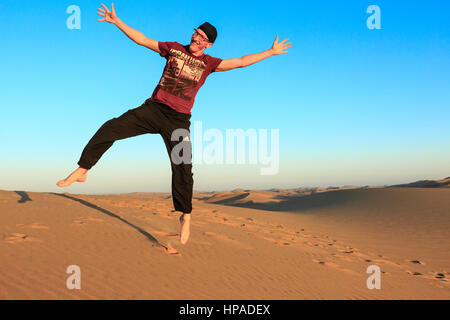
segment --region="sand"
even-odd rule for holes
[[[174,212],[170,193],[145,193],[89,195],[0,190],[0,299],[278,299],[450,299],[450,255],[449,239],[450,221],[450,188],[366,187],[347,187],[343,188],[312,188],[194,192],[191,237],[186,245],[179,244],[179,212]],[[67,289],[66,282],[68,277],[67,268],[72,265],[80,266],[81,274],[81,289]],[[367,270],[372,264],[381,268],[381,289],[367,289]]]

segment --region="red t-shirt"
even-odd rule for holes
[[[216,58],[206,54],[199,57],[194,56],[188,51],[189,45],[184,46],[177,42],[158,42],[161,57],[165,57],[167,61],[161,78],[150,99],[150,100],[168,105],[178,112],[190,114],[193,106],[196,94],[208,76],[210,74],[216,70],[222,59]]]

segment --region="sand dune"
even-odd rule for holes
[[[312,188],[194,192],[191,238],[186,246],[179,245],[179,213],[172,210],[172,201],[169,193],[139,193],[108,195],[83,195],[0,190],[1,269],[0,278],[0,299],[337,299],[450,299],[450,255],[449,244],[450,210],[450,190],[446,188],[393,188],[348,186],[344,188]],[[382,270],[380,290],[368,290],[366,268],[371,265],[378,265]],[[67,268],[72,264],[81,268],[81,290],[66,289]]]
[[[395,185],[391,186],[394,187],[409,187],[430,188],[439,188],[446,187],[446,188],[450,187],[450,177],[449,177],[439,180],[422,180],[410,183]]]

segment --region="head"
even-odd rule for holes
[[[199,28],[194,29],[189,48],[192,53],[196,53],[201,55],[206,48],[210,48],[213,44],[217,36],[217,32],[216,28],[207,22],[198,27]]]

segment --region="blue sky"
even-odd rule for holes
[[[270,48],[277,34],[293,43],[289,53],[272,57],[246,68],[211,74],[197,95],[190,122],[201,121],[204,130],[214,128],[224,132],[228,129],[279,129],[279,170],[277,175],[260,175],[261,165],[194,165],[194,189],[203,190],[287,188],[309,186],[364,185],[383,185],[426,179],[437,179],[450,176],[450,21],[450,3],[446,1],[240,1],[212,2],[202,6],[197,2],[114,1],[116,12],[122,21],[153,39],[187,44],[193,28],[207,20],[218,28],[218,39],[206,53],[224,59],[260,52]],[[0,53],[2,76],[0,80],[0,190],[63,191],[78,193],[97,193],[170,190],[170,164],[160,135],[145,135],[116,142],[90,172],[87,182],[61,190],[54,184],[73,171],[86,143],[104,122],[142,104],[152,93],[161,76],[165,61],[157,53],[133,43],[115,25],[96,21],[100,18],[96,13],[101,1],[21,1],[3,0],[0,4],[0,26],[2,30]],[[379,5],[381,12],[381,30],[369,30],[366,25],[368,5]],[[78,5],[81,11],[81,30],[71,30],[66,27],[69,5]]]

